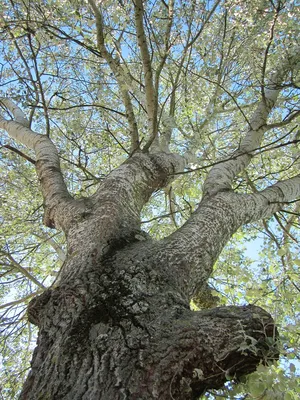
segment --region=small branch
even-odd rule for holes
[[[136,0],[134,8],[135,12],[135,22],[137,35],[138,45],[140,49],[143,67],[145,81],[146,99],[146,106],[148,117],[149,141],[144,147],[144,151],[148,150],[157,134],[157,123],[158,101],[155,91],[153,81],[152,66],[145,33],[143,23],[144,9],[142,0]]]
[[[262,98],[264,102],[266,101],[265,94],[265,75],[267,64],[268,53],[271,45],[273,41],[274,35],[274,31],[277,19],[278,19],[279,13],[280,10],[276,10],[276,11],[272,25],[270,30],[270,34],[269,41],[268,43],[265,51],[263,64],[262,71],[262,84],[261,88],[262,92]]]
[[[48,107],[49,110],[54,110],[65,111],[76,108],[88,107],[99,108],[115,113],[123,117],[126,117],[126,114],[117,110],[112,109],[108,107],[98,104],[78,104],[74,105],[65,107]],[[37,108],[41,108],[43,107],[36,105],[32,105],[30,104],[28,105]]]
[[[108,123],[106,126],[106,129],[109,133],[114,139],[117,143],[122,149],[123,151],[129,155],[130,155],[130,154],[122,144],[116,137],[110,129]]]
[[[40,232],[42,233],[33,233],[33,235],[40,239],[42,239],[44,243],[49,243],[52,248],[54,249],[58,256],[61,262],[64,262],[66,258],[66,255],[64,251],[61,247],[54,239],[54,238],[56,235],[49,236],[44,232]]]
[[[50,134],[50,121],[48,111],[48,107],[46,103],[46,100],[45,95],[43,90],[43,86],[37,60],[37,56],[38,52],[36,53],[34,49],[32,41],[32,37],[30,33],[28,33],[27,37],[28,35],[29,46],[31,50],[32,54],[32,58],[34,66],[34,69],[38,85],[36,86],[39,90],[41,97],[46,125],[46,134],[49,138]]]
[[[298,243],[297,239],[294,238],[289,231],[289,227],[288,226],[286,227],[283,225],[280,219],[277,214],[274,214],[274,216],[277,222],[281,228],[284,232],[286,237],[288,236],[290,238],[296,243]],[[297,217],[294,215],[291,217],[295,219]]]
[[[207,17],[203,23],[199,31],[193,39],[187,44],[187,48],[191,47],[196,41],[199,38],[203,31],[205,27],[214,13],[219,4],[220,4],[221,0],[217,0],[215,4],[213,6]]]
[[[38,290],[20,299],[13,301],[10,302],[5,304],[0,305],[0,309],[2,309],[10,307],[23,303],[28,300],[42,293],[42,290]]]
[[[19,155],[34,165],[36,164],[36,161],[19,150],[14,147],[10,145],[3,145],[0,147],[8,149]]]
[[[235,97],[235,95],[232,95],[224,86],[220,84],[220,82],[215,81],[208,78],[200,75],[191,70],[190,71],[191,73],[196,76],[208,82],[218,86],[227,94],[229,95],[229,96],[233,101],[244,118],[247,123],[247,124],[251,130],[251,124],[245,113],[244,113],[242,108],[238,103]],[[225,109],[224,111],[226,111]]]
[[[147,220],[143,220],[142,219],[141,224],[149,223],[156,220],[160,220],[166,218],[168,218],[172,215],[170,214],[174,214],[181,213],[183,211],[190,210],[190,207],[184,207],[186,208],[181,208],[180,210],[172,212],[172,213],[163,214],[159,216],[151,218],[151,219]]]
[[[293,279],[289,278],[290,281],[297,291],[300,293],[300,289],[295,283]]]
[[[155,95],[158,100],[159,92],[159,81],[161,73],[167,59],[169,53],[170,47],[169,43],[173,21],[174,7],[174,0],[170,0],[169,2],[168,9],[168,22],[165,35],[165,41],[164,39],[165,45],[164,53],[161,57],[161,60],[157,68],[155,75]]]
[[[240,157],[244,155],[249,155],[249,153],[245,152],[246,153],[241,153],[237,156],[234,154],[231,156],[222,160],[199,167],[194,168],[186,171],[182,171],[174,174],[176,174],[181,175],[195,172],[207,169],[211,167],[213,167],[224,162],[225,162],[237,159],[237,157]],[[277,149],[281,147],[284,147],[291,144],[296,144],[300,142],[300,138],[299,140],[295,140],[289,141],[285,143],[270,147],[272,144],[282,139],[283,138],[280,138],[272,143],[264,146],[262,146],[252,150],[253,152],[257,151],[256,155],[257,154],[260,154],[269,151]],[[288,135],[284,135],[284,137],[286,136]]]
[[[32,72],[29,66],[27,61],[22,52],[21,49],[18,44],[17,40],[14,35],[10,28],[8,26],[9,33],[12,39],[18,53],[21,59],[22,60],[26,70],[29,78],[32,83],[33,87],[34,95],[35,99],[35,103],[37,104],[39,100],[39,93],[37,85],[32,74]],[[30,123],[31,121],[33,114],[32,112],[29,119]]]
[[[283,120],[283,121],[271,124],[267,124],[266,126],[267,130],[269,130],[275,128],[279,128],[287,125],[300,115],[300,110],[298,110],[290,114],[290,116]]]
[[[139,137],[136,119],[135,116],[130,96],[128,91],[128,78],[125,71],[121,66],[119,60],[115,59],[108,51],[105,45],[103,21],[102,15],[94,0],[88,0],[89,3],[94,13],[96,19],[97,35],[97,44],[102,57],[103,56],[108,63],[118,83],[121,94],[126,111],[126,116],[130,127],[131,141],[131,152],[136,151],[139,147]],[[130,77],[129,81],[131,81]]]
[[[297,202],[300,201],[300,198],[298,198],[298,199],[290,201],[270,201],[269,204],[292,204]],[[283,211],[287,213],[294,214],[296,214],[289,211],[285,210],[280,210]],[[298,215],[297,213],[296,215]]]
[[[27,278],[31,281],[38,286],[43,289],[47,288],[41,283],[31,274],[23,267],[8,253],[2,250],[1,251],[1,252],[4,256],[10,260],[15,269],[16,269],[21,273]]]
[[[171,185],[167,193],[169,205],[170,213],[169,212],[171,220],[176,228],[178,228],[178,225],[175,218],[176,211],[174,205],[175,207],[175,196],[174,192],[172,188],[172,186]]]

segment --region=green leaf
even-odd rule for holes
[[[286,249],[284,248],[282,248],[277,251],[278,256],[282,256],[286,254]]]
[[[287,391],[284,395],[284,400],[293,400],[294,398],[292,394],[288,392]]]
[[[265,384],[262,382],[254,382],[250,388],[250,393],[255,397],[261,396],[264,392],[266,388]]]

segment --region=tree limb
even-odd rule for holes
[[[21,109],[14,104],[10,99],[1,99],[1,103],[13,114],[14,120],[7,120],[0,115],[0,127],[8,133],[10,137],[23,144],[27,147],[34,150],[36,155],[36,168],[41,187],[44,200],[45,212],[45,217],[44,222],[46,226],[55,227],[59,222],[55,220],[55,207],[60,204],[70,201],[72,198],[68,191],[61,172],[58,154],[55,146],[47,136],[36,133],[29,128],[29,123]]]
[[[42,293],[42,292],[43,291],[39,290],[34,292],[26,296],[17,300],[16,300],[3,304],[0,305],[0,309],[2,309],[10,307],[23,303],[28,300]]]
[[[13,257],[11,254],[2,250],[1,249],[1,254],[2,254],[7,258],[9,259],[12,264],[9,265],[13,266],[13,268],[17,270],[21,273],[28,279],[34,283],[36,285],[43,289],[47,288],[46,287],[36,279],[33,275],[28,272],[26,268],[22,267]]]
[[[142,0],[136,0],[134,5],[135,15],[135,23],[137,35],[138,45],[139,46],[141,55],[143,68],[145,83],[146,107],[148,118],[148,123],[149,139],[148,143],[144,146],[144,150],[147,150],[151,145],[153,141],[157,134],[157,120],[158,100],[155,91],[153,81],[152,66],[145,33],[143,23],[144,9]]]
[[[282,61],[275,72],[270,79],[268,88],[265,88],[265,98],[261,100],[250,120],[251,127],[242,140],[238,149],[233,154],[235,160],[226,161],[212,168],[208,175],[204,185],[204,194],[213,194],[220,190],[231,189],[232,180],[242,171],[247,167],[252,157],[252,153],[255,148],[259,147],[264,134],[268,129],[266,124],[268,116],[275,105],[278,96],[280,92],[282,83],[285,78],[287,73],[292,69],[298,67],[300,56],[300,50],[298,47],[293,49],[293,54]]]
[[[0,146],[2,147],[12,151],[13,152],[17,154],[25,159],[34,165],[36,164],[36,161],[30,157],[14,147],[10,145],[2,145],[4,146]]]
[[[88,0],[89,3],[94,13],[96,19],[97,35],[97,43],[99,50],[101,54],[105,59],[108,63],[118,83],[121,94],[126,111],[126,116],[130,127],[131,135],[131,152],[133,152],[139,148],[139,138],[137,124],[132,104],[129,93],[130,83],[128,86],[128,80],[131,84],[131,78],[127,76],[128,74],[124,70],[117,59],[114,58],[108,51],[105,45],[105,41],[103,27],[103,20],[101,12],[94,1],[95,0]]]
[[[280,122],[276,122],[271,124],[267,124],[266,126],[266,130],[269,130],[275,128],[279,128],[287,125],[300,115],[300,110],[298,110],[292,113],[286,118],[282,121]]]

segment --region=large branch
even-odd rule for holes
[[[251,160],[252,156],[252,151],[260,146],[264,133],[268,130],[267,119],[270,113],[275,105],[283,83],[289,71],[299,67],[300,55],[300,48],[296,47],[290,57],[286,57],[281,63],[270,79],[268,86],[264,88],[264,96],[263,96],[250,120],[250,126],[248,132],[242,140],[238,149],[232,155],[231,159],[217,165],[212,168],[207,177],[204,186],[204,194],[212,194],[224,189],[226,190],[231,189],[231,185],[234,178],[247,167]]]
[[[174,172],[183,170],[186,160],[180,155],[169,153],[146,154],[141,152],[136,153],[114,170],[100,183],[96,192],[89,200],[85,200],[86,206],[84,214],[70,230],[68,238],[68,253],[73,255],[70,261],[73,268],[68,268],[68,262],[63,266],[62,278],[68,281],[74,275],[87,268],[87,263],[83,260],[91,254],[97,259],[104,257],[116,246],[120,248],[126,243],[138,240],[145,240],[144,234],[140,229],[140,215],[142,208],[148,201],[153,192],[168,185],[174,178]],[[85,243],[84,248],[81,243]]]
[[[232,191],[219,192],[212,196],[205,196],[198,208],[181,228],[160,242],[157,252],[165,265],[172,265],[173,275],[182,293],[189,297],[197,295],[199,291],[203,292],[203,287],[212,273],[213,267],[221,252],[234,233],[242,226],[248,223],[272,216],[276,212],[283,208],[284,204],[300,198],[300,174],[293,178],[279,182],[258,193],[250,194],[239,194]],[[204,291],[208,291],[206,285]]]
[[[253,212],[251,213],[249,212],[250,219],[244,222],[251,222],[265,218],[269,218],[276,212],[283,208],[284,205],[295,200],[300,200],[300,175],[295,176],[295,177],[282,181],[270,186],[263,190],[259,192],[253,194],[247,195],[242,195],[246,199],[247,203],[246,207]]]
[[[35,165],[40,183],[44,200],[45,212],[45,225],[52,227],[56,227],[60,225],[63,228],[62,224],[58,221],[55,214],[55,210],[58,205],[67,202],[71,200],[71,196],[68,191],[61,172],[58,154],[55,146],[47,136],[36,133],[29,128],[29,123],[21,109],[14,104],[10,99],[1,99],[1,103],[12,113],[14,120],[7,120],[0,115],[0,128],[5,130],[11,138],[24,145],[30,149],[34,150],[36,157],[36,161]]]
[[[222,250],[228,241],[241,225],[241,224],[247,217],[240,214],[246,212],[246,205],[241,196],[230,191],[231,192],[220,192],[213,196],[203,198],[198,208],[190,217],[185,224],[172,234],[161,241],[157,253],[163,261],[163,264],[169,265],[173,272],[173,276],[177,283],[179,290],[188,298],[194,297],[211,275],[214,264],[218,258]]]

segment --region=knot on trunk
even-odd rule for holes
[[[51,296],[51,291],[52,290],[48,289],[40,295],[32,299],[29,304],[27,309],[27,313],[29,322],[37,326],[40,326],[41,318],[41,316],[44,310],[45,305],[47,304]]]

